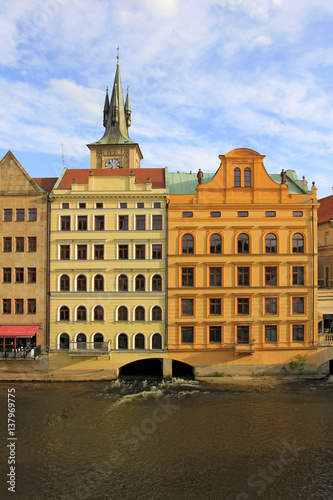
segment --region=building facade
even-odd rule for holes
[[[190,364],[198,374],[227,373],[245,373],[280,371],[298,354],[306,355],[314,370],[316,365],[317,323],[317,217],[316,187],[308,191],[305,180],[299,181],[292,170],[269,176],[264,167],[263,156],[252,150],[237,149],[221,157],[220,167],[214,176],[199,173],[196,181],[193,174],[168,174],[169,212],[168,236],[169,246],[168,269],[168,341],[169,357]]]

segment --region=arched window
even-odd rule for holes
[[[94,320],[97,321],[103,321],[104,319],[104,310],[102,306],[97,305],[94,309]]]
[[[293,253],[304,253],[304,239],[303,235],[299,233],[295,233],[293,236],[292,241]]]
[[[152,349],[162,349],[162,337],[159,333],[155,333],[152,338]]]
[[[157,274],[153,276],[152,281],[152,290],[155,291],[161,291],[162,289],[162,279],[160,275]]]
[[[154,306],[152,310],[152,320],[155,321],[161,321],[162,319],[162,311],[161,307],[157,306]]]
[[[77,278],[77,291],[86,291],[87,289],[87,280],[85,276],[83,275],[79,275]]]
[[[87,347],[87,338],[85,334],[83,333],[79,333],[77,336],[76,343],[77,341],[77,349],[86,349]]]
[[[270,233],[266,235],[265,242],[265,252],[268,253],[276,253],[277,251],[277,238],[275,234],[271,233]]]
[[[194,239],[192,235],[190,234],[185,234],[182,239],[182,253],[185,254],[193,254],[194,252]]]
[[[118,349],[128,349],[128,338],[126,334],[125,333],[121,333],[118,337]]]
[[[77,321],[86,321],[87,317],[87,312],[86,307],[82,306],[79,306],[77,309]]]
[[[241,174],[240,167],[239,169],[238,167],[234,169],[234,187],[241,187]]]
[[[103,334],[99,333],[95,333],[93,337],[94,347],[94,349],[100,349],[102,348],[102,344],[104,340]]]
[[[138,291],[144,291],[145,289],[145,277],[142,275],[137,275],[135,279],[135,290]]]
[[[221,254],[221,241],[222,243],[221,237],[220,235],[215,233],[210,238],[210,253],[213,254]]]
[[[118,310],[118,321],[127,321],[128,319],[128,310],[126,306],[120,306]]]
[[[123,274],[119,276],[118,281],[118,291],[128,291],[128,279],[126,275]]]
[[[135,336],[135,349],[145,349],[145,338],[143,334],[140,333]]]
[[[63,291],[69,291],[70,289],[70,279],[68,275],[62,275],[60,278],[60,290]]]
[[[104,289],[104,279],[102,275],[96,275],[94,278],[94,290],[97,291],[103,291]]]
[[[60,319],[61,321],[66,320],[68,321],[69,319],[69,308],[66,306],[62,306],[60,309]]]
[[[70,339],[69,335],[67,333],[63,333],[60,335],[59,344],[59,348],[62,349],[69,349],[69,345]]]
[[[249,238],[247,234],[243,233],[238,236],[238,253],[249,253]]]
[[[251,187],[251,169],[249,168],[245,168],[244,173],[244,186],[247,187]]]
[[[144,321],[145,319],[145,311],[143,307],[141,306],[137,306],[135,310],[135,320],[138,321]]]

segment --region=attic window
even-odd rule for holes
[[[182,212],[182,216],[185,217],[193,217],[193,212]]]
[[[248,211],[239,211],[238,213],[238,217],[248,217]]]
[[[79,203],[79,209],[85,209],[86,207],[86,203],[85,202],[83,203]]]
[[[144,208],[144,202],[138,202],[137,204],[137,208]]]
[[[265,214],[266,217],[274,217],[276,216],[276,212],[274,211],[266,211]]]
[[[210,212],[210,216],[213,217],[221,217],[221,212],[219,211],[212,211],[214,212]]]
[[[62,203],[62,209],[69,209],[69,203]]]
[[[127,202],[121,202],[120,205],[121,210],[122,209],[126,209],[127,207]]]
[[[293,211],[293,217],[302,217],[303,215],[303,211]]]
[[[98,209],[102,209],[103,207],[103,203],[101,202],[96,202],[96,208]]]
[[[153,208],[161,208],[161,202],[154,202],[153,204]]]

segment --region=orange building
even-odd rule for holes
[[[277,175],[268,175],[263,164],[264,156],[250,149],[237,149],[220,156],[221,164],[216,174],[168,174],[169,203],[168,214],[168,346],[170,359],[186,362],[201,376],[221,372],[226,374],[276,372],[288,369],[288,364],[296,355],[307,356],[307,369],[316,371],[317,319],[317,203],[315,186],[309,191],[305,180],[298,180],[294,171],[288,170]]]

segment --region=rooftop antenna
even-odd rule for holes
[[[65,165],[64,158],[64,145],[65,144],[61,143],[60,144],[62,148],[62,152],[61,156],[62,160],[62,167],[63,169]]]

